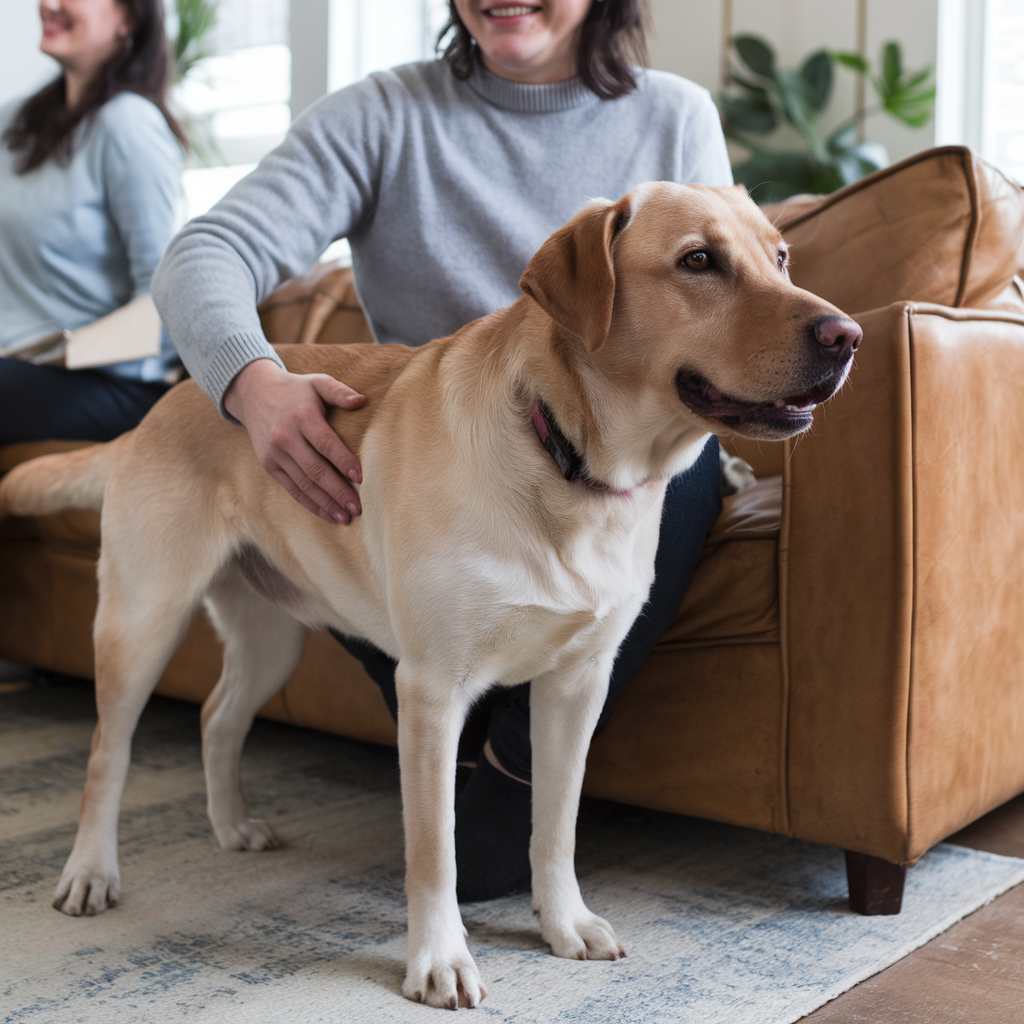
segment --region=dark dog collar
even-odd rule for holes
[[[583,459],[580,454],[560,429],[551,411],[540,399],[536,399],[533,408],[532,420],[540,440],[555,462],[566,481],[571,482],[579,478],[594,490],[609,490],[609,485],[595,479],[586,472]]]

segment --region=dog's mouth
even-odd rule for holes
[[[693,412],[702,418],[716,421],[727,427],[742,431],[751,431],[761,436],[787,437],[805,430],[811,426],[815,406],[832,396],[844,380],[846,370],[844,366],[807,390],[797,395],[761,402],[748,402],[728,396],[713,386],[708,379],[698,372],[680,369],[676,377],[677,391],[682,402]]]

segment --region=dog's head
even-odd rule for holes
[[[830,397],[843,383],[862,335],[860,328],[837,308],[789,282],[787,249],[782,237],[740,187],[685,186],[659,182],[640,185],[617,202],[598,201],[590,205],[540,247],[519,284],[576,343],[582,360],[602,375],[613,375],[617,385],[671,416],[684,410],[706,430],[779,440],[809,428],[815,405]]]

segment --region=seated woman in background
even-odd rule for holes
[[[89,371],[37,365],[2,356],[32,338],[89,324],[149,291],[151,277],[174,231],[184,135],[165,103],[169,61],[161,0],[41,0],[42,50],[60,63],[64,73],[32,96],[0,107],[0,444],[45,439],[106,441],[135,426],[167,388],[165,377],[178,360],[165,334],[160,355]]]

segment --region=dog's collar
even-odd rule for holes
[[[586,471],[583,458],[572,443],[560,429],[550,409],[539,398],[534,401],[532,417],[533,424],[540,440],[553,459],[566,481],[570,482],[579,479],[592,489],[604,491],[610,490],[609,485],[594,478]]]

